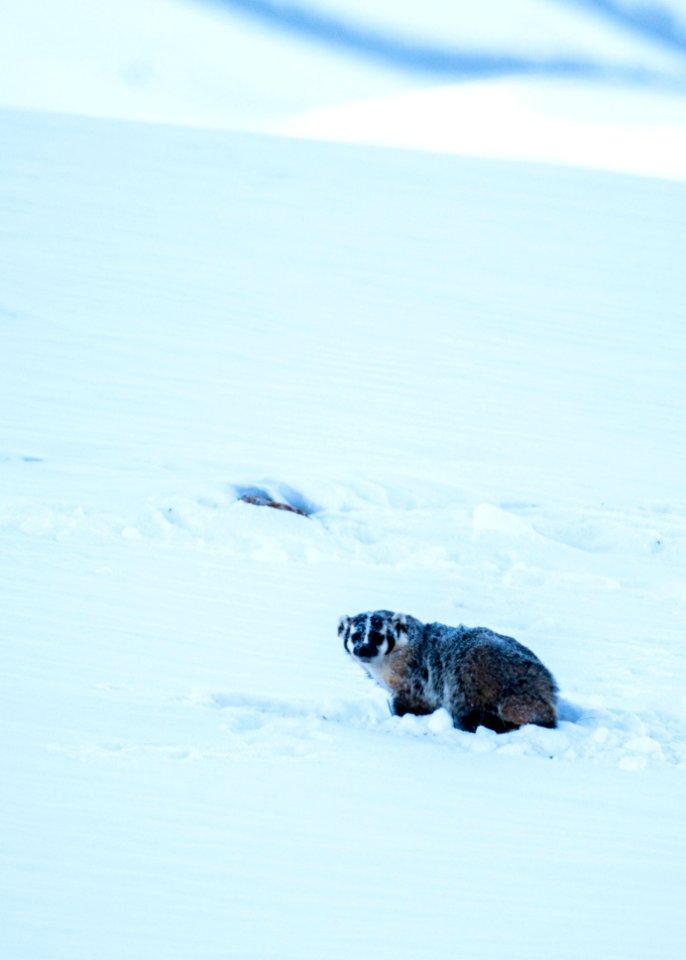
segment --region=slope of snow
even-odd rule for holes
[[[0,593],[2,597],[2,955],[11,958],[332,958],[535,957],[678,960],[684,953],[686,734],[684,421],[686,406],[681,256],[686,187],[644,178],[8,111],[0,115]],[[335,636],[338,615],[376,607],[403,610],[423,619],[488,625],[525,641],[552,668],[562,689],[560,728],[504,734],[455,732],[443,711],[426,718],[390,718],[383,695],[346,658]],[[307,517],[249,505],[238,498],[256,489],[306,510]]]
[[[500,158],[547,162],[685,179],[684,58],[577,5],[537,0],[490,0],[464,7],[438,0],[426,4],[348,3],[343,10],[335,0],[311,0],[313,13],[338,16],[411,44],[453,47],[486,59],[495,55],[578,60],[657,73],[675,86],[627,85],[545,77],[491,79],[435,88],[436,74],[389,69],[388,63],[355,55],[244,15],[239,8],[189,0],[149,0],[144,4],[93,5],[89,0],[31,0],[2,10],[0,106],[16,108],[235,129]],[[678,3],[667,8],[681,17]]]
[[[211,5],[181,0],[124,0],[118,3],[93,4],[90,0],[29,0],[2,10],[0,106],[215,127],[243,127],[280,118],[294,111],[344,103],[353,98],[394,93],[416,85],[411,78],[390,74],[377,65],[333,56],[329,50],[288,35],[287,39],[247,19],[213,9]]]
[[[308,111],[269,126],[272,131],[307,138],[418,149],[464,155],[559,164],[686,180],[686,100],[684,93],[573,81],[529,79],[511,79],[431,88]]]
[[[200,0],[121,0],[117,3],[92,4],[91,0],[25,0],[20,4],[4,4],[0,14],[0,106],[225,128],[254,128],[277,123],[297,114],[380,97],[389,97],[437,83],[435,75],[388,69],[388,62],[312,41],[307,37],[249,16],[239,7]],[[483,0],[478,4],[456,4],[450,0],[429,0],[421,5],[377,0],[308,0],[305,9],[339,15],[345,20],[411,44],[454,47],[475,54],[562,58],[651,71],[684,80],[683,57],[572,5],[541,0]]]

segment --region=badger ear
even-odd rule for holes
[[[408,634],[407,616],[401,613],[394,613],[391,618],[391,623],[399,639],[400,638],[404,637]]]
[[[340,616],[338,624],[338,636],[342,637],[349,624],[352,619],[348,616]]]

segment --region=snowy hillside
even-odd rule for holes
[[[222,127],[252,127],[283,121],[293,114],[401,93],[452,79],[446,75],[390,69],[387,60],[371,54],[363,56],[332,43],[314,42],[309,34],[277,27],[270,19],[246,15],[250,4],[201,0],[102,0],[25,0],[20,4],[0,4],[0,106]],[[425,0],[421,5],[401,0],[297,0],[273,7],[298,7],[360,26],[362,31],[431,49],[446,46],[487,58],[497,56],[592,62],[626,70],[639,69],[684,79],[684,55],[610,22],[580,4],[542,0]],[[661,6],[686,21],[683,0],[660,0]]]
[[[686,180],[686,96],[681,92],[639,88],[629,85],[600,86],[596,83],[565,80],[541,82],[538,78],[515,80],[509,78],[423,89],[307,111],[270,125],[270,130],[293,136],[372,145],[383,145],[473,156],[567,165]]]
[[[0,115],[0,586],[3,630],[2,957],[8,960],[433,958],[679,960],[684,954],[686,747],[686,499],[684,495],[685,351],[681,257],[686,188],[679,184],[605,174],[9,111]],[[556,675],[562,692],[560,728],[469,734],[452,730],[446,716],[391,718],[382,695],[345,656],[335,635],[338,615],[376,607],[402,610],[426,620],[489,625],[530,645]],[[307,516],[254,506],[238,498],[257,489],[302,508]]]
[[[686,5],[683,0],[595,2],[591,0],[424,0],[309,0],[270,4],[269,0],[124,0],[95,4],[88,0],[26,0],[0,9],[0,107],[245,130],[443,151],[466,155],[577,165],[686,180]],[[645,22],[640,31],[607,12],[619,6]],[[360,40],[359,46],[337,40],[336,23]],[[684,38],[682,45],[661,41],[655,34],[671,32]],[[288,10],[299,9],[298,28],[288,28]],[[330,29],[306,29],[310,20]]]

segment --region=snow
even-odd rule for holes
[[[397,146],[478,156],[584,166],[681,179],[686,178],[684,131],[684,54],[592,11],[593,4],[553,2],[549,0],[480,0],[480,4],[456,5],[450,0],[427,0],[419,6],[394,0],[308,0],[307,9],[324,16],[333,16],[397,45],[460,50],[477,62],[477,76],[459,74],[457,87],[442,73],[389,69],[387,60],[346,54],[343,48],[313,43],[291,30],[266,29],[264,20],[246,15],[245,6],[206,0],[122,0],[118,4],[95,5],[88,0],[26,0],[2,10],[0,106],[226,129],[240,129],[349,142]],[[610,71],[604,83],[540,76],[516,79],[478,76],[478,65],[500,57],[593,63]],[[662,0],[658,8],[674,17],[676,24],[686,22],[684,0]],[[653,76],[654,83],[619,84],[617,70]]]
[[[492,80],[411,91],[307,110],[271,124],[268,129],[292,136],[361,144],[382,145],[474,156],[568,165],[686,181],[686,113],[684,93],[644,88],[566,80],[541,80],[529,78],[520,80]]]
[[[163,960],[467,957],[471,960],[598,957],[608,960],[680,960],[684,955],[686,748],[686,500],[683,487],[686,391],[681,254],[686,188],[674,171],[639,176],[547,164],[539,151],[526,162],[302,140],[203,126],[242,125],[236,115],[205,124],[197,88],[177,101],[163,82],[152,100],[127,99],[96,71],[72,98],[50,100],[40,82],[0,110],[0,603],[2,608],[0,954],[8,960]],[[561,689],[559,728],[469,734],[454,730],[447,715],[392,717],[383,694],[345,654],[335,632],[339,616],[375,608],[398,610],[428,621],[487,626],[525,642],[552,671]],[[264,110],[245,104],[251,125],[346,100],[332,72],[308,102],[286,81]],[[562,128],[572,129],[571,95],[553,84],[545,95]],[[104,65],[72,0],[74,48]],[[680,136],[675,100],[648,92],[674,136]],[[307,515],[247,504],[245,493],[290,504]],[[356,67],[348,102],[367,84]],[[389,79],[368,96],[402,93]],[[523,104],[526,84],[506,87]],[[123,25],[116,56],[127,56]]]
[[[554,943],[557,957],[683,955],[685,673],[683,634],[686,512],[682,486],[684,405],[682,283],[676,260],[685,188],[665,181],[211,132],[7,112],[2,117],[2,534],[5,949],[6,957],[307,957],[453,955],[456,942],[469,957],[535,956]],[[455,732],[441,711],[430,718],[389,717],[383,694],[346,658],[336,638],[337,616],[373,607],[397,608],[427,620],[484,625],[517,636],[549,664],[562,688],[561,723],[556,731],[529,728],[507,735]],[[240,502],[247,487],[307,509],[307,517]]]

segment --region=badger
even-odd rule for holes
[[[391,696],[390,707],[395,715],[413,714],[426,715],[441,707],[448,711],[457,729],[474,733],[480,724],[498,733],[510,732],[528,723],[553,728],[557,723],[557,685],[550,672],[531,650],[514,639],[484,627],[450,626],[439,623],[423,623],[410,615],[379,610],[339,618],[338,632],[346,650]]]

